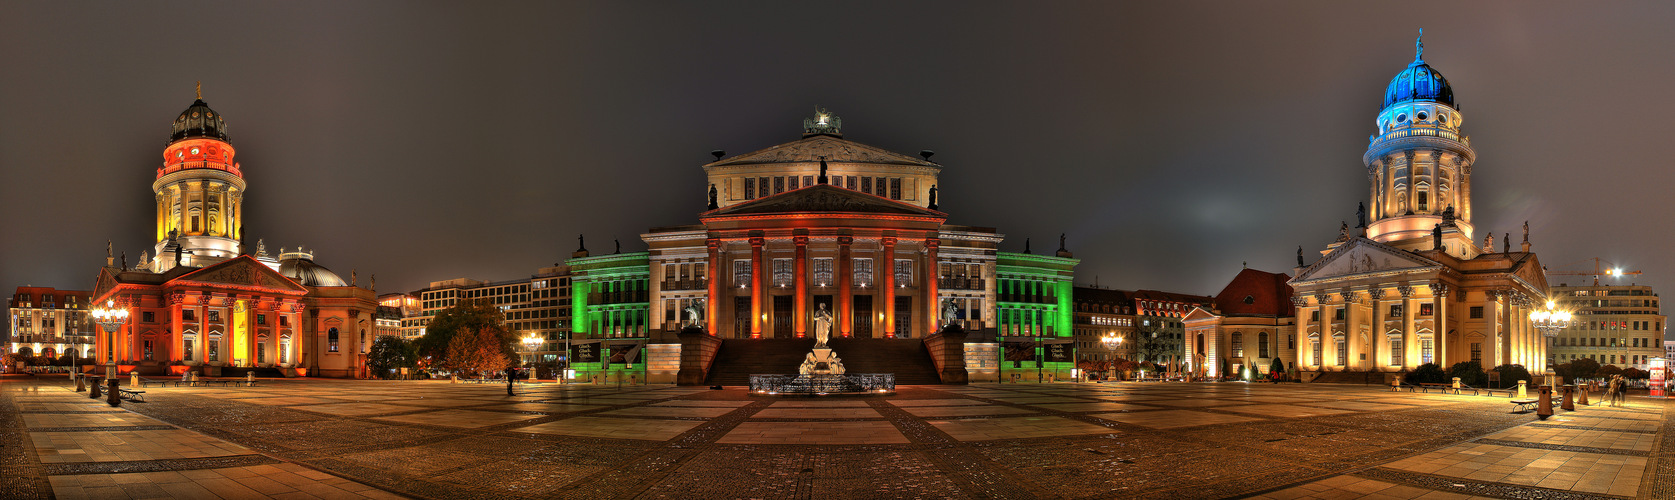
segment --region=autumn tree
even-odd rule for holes
[[[505,340],[505,332],[497,327],[483,327],[474,331],[458,332],[451,338],[440,366],[458,372],[484,374],[495,372],[508,368],[510,359],[504,354]]]
[[[506,331],[503,325],[504,315],[499,308],[485,301],[473,300],[462,300],[452,306],[437,313],[426,326],[425,335],[416,340],[416,346],[419,356],[430,359],[436,366],[451,367],[456,365],[446,359],[450,354],[454,339],[462,332],[469,332],[469,336],[475,336],[485,329],[492,330],[503,339],[501,353],[502,357],[516,357],[515,340],[511,332]]]

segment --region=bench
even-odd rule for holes
[[[1516,389],[1489,389],[1481,389],[1482,395],[1493,397],[1496,393],[1500,393],[1507,397],[1512,397],[1516,393]]]
[[[118,388],[121,399],[125,399],[130,401],[143,403],[145,401],[144,397],[145,391],[140,391]]]
[[[1517,399],[1511,400],[1508,402],[1517,405],[1514,410],[1514,413],[1527,413],[1534,410],[1538,400],[1533,398],[1527,398],[1525,399]]]
[[[1424,392],[1427,393],[1432,389],[1437,389],[1446,394],[1449,390],[1454,389],[1452,385],[1447,383],[1423,383],[1419,384]],[[1456,395],[1459,390],[1455,390]]]

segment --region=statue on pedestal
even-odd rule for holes
[[[831,334],[832,314],[826,308],[825,304],[821,302],[813,316],[815,328],[816,348],[820,348],[826,346]]]
[[[686,325],[688,327],[701,327],[704,322],[703,316],[704,312],[704,304],[701,299],[692,301],[684,310],[688,319]]]

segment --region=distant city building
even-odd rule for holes
[[[1136,361],[1147,361],[1163,366],[1163,370],[1184,370],[1190,368],[1183,364],[1189,360],[1186,353],[1184,317],[1196,307],[1208,307],[1214,303],[1214,297],[1149,290],[1138,290],[1130,293],[1133,300],[1137,322]]]
[[[411,321],[407,318],[419,318],[421,311],[420,300],[416,295],[405,293],[389,293],[379,295],[377,298],[380,308],[394,308],[395,314],[399,317],[398,328],[400,336],[407,339],[417,338],[420,334],[421,327],[417,326],[417,319]]]
[[[1300,348],[1295,363],[1308,379],[1326,372],[1384,372],[1388,378],[1431,362],[1446,368],[1461,361],[1478,361],[1486,368],[1504,364],[1518,364],[1537,374],[1546,368],[1545,344],[1527,316],[1549,296],[1544,271],[1529,246],[1527,225],[1518,247],[1509,239],[1517,229],[1501,233],[1500,241],[1475,237],[1472,171],[1477,156],[1469,138],[1462,133],[1463,118],[1448,82],[1422,59],[1422,48],[1414,60],[1389,81],[1363,161],[1365,168],[1353,174],[1370,179],[1370,198],[1314,263],[1304,265],[1301,248],[1292,282]],[[1210,361],[1199,370],[1215,377],[1218,364]],[[1359,382],[1366,378],[1358,375],[1345,378]]]
[[[365,377],[365,354],[375,330],[377,304],[372,289],[357,287],[358,276],[346,280],[314,261],[314,254],[299,247],[271,258],[260,240],[254,249],[244,246],[242,202],[247,185],[227,134],[225,119],[199,98],[176,118],[152,187],[156,212],[155,259],[142,252],[132,268],[124,255],[120,263],[108,250],[105,265],[99,272],[91,303],[111,302],[130,311],[128,321],[115,334],[98,334],[97,362],[111,365],[108,371],[135,371],[150,375],[172,375],[191,370],[214,376],[227,369],[274,368],[311,376]]]
[[[1675,360],[1675,341],[1663,341],[1664,351],[1664,357],[1666,360]]]
[[[1195,366],[1219,366],[1224,358],[1230,371],[1226,376],[1259,378],[1269,372],[1275,359],[1281,359],[1288,371],[1294,368],[1293,362],[1296,358],[1296,332],[1289,275],[1272,273],[1247,268],[1241,271],[1214,299],[1212,307],[1197,307],[1185,317],[1187,345]]]
[[[1086,286],[1076,286],[1073,291],[1073,325],[1078,361],[1098,361],[1135,360],[1136,320],[1132,298],[1124,291]],[[1106,337],[1122,340],[1114,346],[1103,345]]]
[[[73,350],[78,357],[92,357],[93,351],[95,325],[90,321],[89,310],[90,293],[86,291],[58,290],[54,288],[25,286],[17,288],[8,301],[8,337],[0,343],[5,349],[2,353],[16,353],[26,356],[43,356],[56,359]]]
[[[1665,316],[1660,313],[1659,298],[1650,286],[1614,286],[1610,285],[1572,286],[1562,284],[1551,288],[1551,296],[1558,309],[1571,311],[1573,315],[1569,328],[1561,331],[1548,347],[1555,363],[1564,363],[1583,358],[1592,359],[1600,364],[1646,369],[1650,358],[1666,355],[1664,338]]]
[[[544,339],[545,343],[530,354],[535,361],[558,361],[570,334],[572,311],[570,266],[543,267],[528,278],[491,282],[461,278],[432,282],[429,287],[407,294],[401,328],[405,337],[416,338],[424,336],[429,323],[437,313],[464,300],[480,301],[498,307],[505,316],[504,326],[519,337],[534,336]],[[517,347],[521,353],[526,348],[520,343]],[[416,296],[416,302],[407,302]]]

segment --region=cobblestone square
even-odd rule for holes
[[[1220,383],[1003,384],[901,387],[895,395],[810,399],[752,396],[739,389],[523,384],[508,398],[504,386],[426,382],[277,379],[252,388],[148,388],[147,403],[126,402],[117,409],[75,391],[62,377],[0,378],[0,481],[0,498],[1089,498],[1134,497],[1191,498],[1668,498],[1675,475],[1675,449],[1664,401],[1634,397],[1626,408],[1581,407],[1546,419],[1510,412],[1505,398],[1402,393],[1378,386]]]

